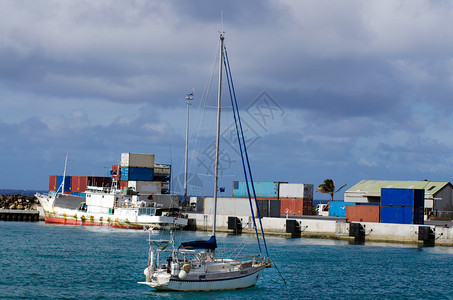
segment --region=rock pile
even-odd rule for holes
[[[18,194],[16,195],[0,195],[0,209],[9,209],[30,210],[35,210],[36,208],[36,204],[38,204],[38,200],[34,197],[25,196]]]

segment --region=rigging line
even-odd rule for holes
[[[211,88],[213,79],[213,75],[215,70],[217,56],[216,54],[213,58],[208,75],[207,81],[204,87],[200,97],[200,101],[195,102],[197,103],[195,114],[191,117],[197,120],[204,120],[205,110],[206,104],[209,96],[209,92]],[[195,124],[191,123],[191,128],[190,132],[189,141],[194,140],[192,144],[194,147],[189,150],[189,156],[193,157],[195,153],[199,152],[200,144],[198,141],[200,140],[199,138],[202,126],[202,121],[195,123]],[[182,185],[180,178],[176,176],[174,187],[178,187],[178,191],[181,189]],[[188,167],[187,171],[189,174],[194,163],[193,159],[189,159]],[[179,170],[178,174],[182,174],[183,164],[181,164]],[[217,44],[217,50],[219,47]]]
[[[219,254],[228,250],[228,249],[233,247],[242,242],[247,238],[250,236],[248,235],[246,235],[240,239],[235,243],[224,249],[218,252]]]
[[[287,284],[287,283],[285,279],[277,266],[273,260],[272,263],[275,267],[280,276],[285,284]]]
[[[256,197],[256,192],[254,187],[252,174],[246,146],[242,125],[238,108],[237,100],[236,96],[233,82],[231,74],[231,69],[230,72],[230,77],[235,105],[237,110],[238,120],[242,136],[242,139],[244,148],[244,152],[246,159],[247,164],[253,192],[254,197],[258,215],[260,227],[264,245],[265,247],[267,258],[270,259],[270,258],[265,237],[263,228],[260,214]],[[229,67],[229,62],[227,52],[225,48],[225,57]]]
[[[193,136],[195,136],[194,148],[191,153],[200,152],[199,148],[201,147],[201,138],[200,138],[203,122],[205,119],[206,109],[208,101],[212,87],[213,80],[218,58],[219,45],[217,45],[215,54],[213,58],[213,61],[211,65],[210,70],[208,77],[208,81],[204,88],[200,98],[201,100],[199,103],[197,112],[195,116],[195,120],[199,120],[198,125],[194,131],[191,131],[192,133],[190,137],[192,139]],[[194,160],[189,160],[189,169],[191,169]]]
[[[262,254],[261,244],[260,241],[256,225],[256,221],[254,217],[254,211],[251,199],[250,194],[248,183],[248,177],[246,169],[244,160],[244,156],[242,146],[240,141],[238,123],[236,115],[239,114],[238,110],[233,101],[231,74],[231,70],[230,70],[227,56],[225,47],[225,59],[224,61],[226,74],[230,96],[231,101],[233,108],[233,114],[235,123],[237,138],[238,139],[241,156],[241,159],[245,178],[249,201],[254,227],[259,248],[260,254]],[[257,205],[258,216],[259,214],[259,210]],[[231,80],[231,85],[230,83]],[[253,182],[252,185],[253,187]]]

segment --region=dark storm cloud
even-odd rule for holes
[[[64,153],[69,150],[76,170],[82,174],[89,168],[116,162],[120,152],[150,152],[168,162],[172,158],[168,147],[173,144],[173,156],[182,156],[185,124],[185,96],[193,87],[199,104],[216,49],[222,11],[227,45],[237,93],[244,113],[265,91],[284,111],[265,131],[256,124],[260,139],[252,148],[254,157],[259,160],[257,177],[264,180],[282,180],[315,183],[331,176],[342,177],[338,182],[383,177],[388,173],[395,174],[391,179],[404,179],[404,168],[410,177],[428,177],[436,172],[447,176],[453,153],[453,145],[450,141],[453,106],[453,34],[452,30],[453,8],[448,2],[412,1],[315,1],[103,1],[60,1],[41,0],[31,2],[3,1],[0,5],[0,98],[3,114],[0,120],[3,167],[9,169],[23,169],[25,164],[41,168],[35,173],[27,173],[30,182],[40,180],[63,163]],[[18,171],[10,183],[19,181],[21,175]]]

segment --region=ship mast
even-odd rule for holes
[[[62,188],[62,189],[61,193],[64,194],[65,188],[65,184],[66,172],[67,166],[68,152],[66,152],[65,161],[63,176],[62,185],[61,184]]]
[[[216,227],[216,217],[217,207],[218,185],[218,178],[219,156],[220,132],[221,109],[222,91],[222,69],[224,61],[224,36],[223,31],[220,35],[220,48],[219,71],[218,93],[217,116],[217,122],[216,143],[215,156],[214,179],[214,205],[213,228],[213,234],[215,237]]]
[[[191,93],[187,94],[186,98],[187,102],[187,113],[186,130],[186,134],[185,155],[185,160],[184,181],[184,204],[187,204],[187,195],[188,165],[188,145],[189,125],[189,111],[190,101],[193,100],[194,94],[194,90],[193,88]]]

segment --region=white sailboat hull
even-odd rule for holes
[[[207,274],[206,278],[200,279],[199,273],[193,274],[189,274],[186,279],[182,280],[176,277],[168,277],[169,280],[164,280],[160,279],[150,282],[138,282],[141,284],[145,284],[157,290],[174,291],[204,291],[227,290],[247,288],[256,285],[257,282],[265,267],[263,266],[249,268],[248,270],[232,272]]]

